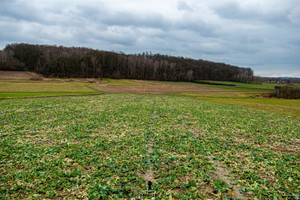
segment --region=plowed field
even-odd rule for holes
[[[167,84],[162,84],[152,83],[154,84],[146,85],[122,85],[118,86],[106,85],[94,85],[93,87],[102,91],[110,93],[119,93],[140,94],[163,94],[168,93],[185,92],[189,92],[196,91],[200,92],[201,91],[203,92],[208,91],[212,92],[223,91],[230,91],[228,90],[227,90],[216,88],[207,87],[194,85],[187,85]]]

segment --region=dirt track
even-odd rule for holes
[[[121,93],[142,94],[160,94],[171,93],[182,92],[201,91],[208,91],[212,92],[223,91],[230,91],[228,90],[220,89],[216,88],[206,87],[194,85],[179,85],[173,84],[175,85],[169,84],[154,84],[152,85],[147,85],[127,86],[108,86],[94,85],[93,87],[102,91],[110,93]]]

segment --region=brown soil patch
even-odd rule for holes
[[[72,81],[86,83],[99,83],[104,82],[102,80],[94,78],[71,78],[68,80]]]
[[[239,199],[244,199],[244,197],[239,191],[240,188],[235,185],[233,185],[231,183],[232,181],[230,177],[229,176],[230,173],[225,168],[221,167],[222,163],[218,161],[214,160],[213,162],[215,166],[216,169],[217,167],[217,171],[213,174],[214,179],[216,180],[220,179],[226,182],[227,184],[232,185],[233,188],[233,191],[229,193],[230,195],[231,193],[232,197]],[[212,160],[212,157],[209,158]]]
[[[150,182],[155,183],[154,174],[153,169],[152,171],[152,167],[149,167],[151,168],[144,173],[146,174],[140,174],[140,176],[146,180],[146,184],[149,182],[147,181],[152,181]]]
[[[205,91],[215,92],[220,91],[230,91],[228,90],[215,88],[199,86],[195,85],[179,85],[173,84],[175,85],[167,84],[155,84],[149,85],[126,86],[104,86],[100,85],[92,86],[95,88],[105,92],[112,93],[120,93],[141,94],[160,94],[171,93],[182,92]]]
[[[39,74],[31,72],[21,71],[0,71],[0,80],[8,80],[23,79],[34,80],[38,80],[43,79],[43,76]]]
[[[235,143],[241,144],[241,143],[245,144],[249,144],[256,147],[261,148],[268,150],[271,150],[278,153],[285,154],[292,154],[296,155],[300,153],[299,148],[300,150],[300,140],[295,139],[293,142],[281,142],[272,140],[270,141],[265,141],[264,143],[260,144],[255,143],[255,138],[254,140],[253,136],[247,135],[235,135]],[[269,136],[263,136],[267,138],[275,138],[279,136],[273,135]],[[226,140],[228,138],[225,136],[219,136],[220,139]],[[229,146],[235,146],[234,144],[230,145],[231,144],[226,144]]]

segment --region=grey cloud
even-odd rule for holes
[[[99,20],[101,16],[106,15],[109,13],[105,8],[105,5],[101,3],[102,5],[95,6],[89,5],[77,5],[76,7],[76,11],[75,15],[79,16],[80,17],[85,18],[87,20],[93,20],[97,21]]]
[[[231,0],[231,2],[217,6],[216,5],[215,10],[216,14],[220,16],[221,18],[234,20],[253,21],[265,23],[289,23],[290,21],[289,16],[288,18],[289,11],[284,9],[272,12],[263,10],[265,8],[253,7],[243,7],[237,2],[232,2]]]
[[[205,22],[201,19],[192,17],[187,17],[174,23],[174,29],[179,30],[186,30],[194,32],[198,34],[198,35],[210,37],[218,37],[217,30],[219,28],[211,24],[209,24]]]
[[[178,10],[187,11],[192,11],[193,9],[184,1],[178,1],[177,4],[177,8]]]
[[[141,27],[148,27],[164,29],[168,28],[169,24],[164,18],[163,16],[157,14],[151,15],[136,15],[131,13],[125,12],[121,12],[110,16],[105,17],[103,21],[105,24],[110,25],[128,26]]]
[[[28,21],[38,21],[40,12],[36,12],[34,5],[23,4],[17,1],[11,1],[3,0],[5,1],[0,1],[0,12],[2,17],[4,16],[9,19],[21,20]]]
[[[170,26],[170,21],[166,20],[161,14],[153,12],[154,13],[146,13],[140,14],[134,13],[127,11],[110,11],[104,4],[96,7],[88,6],[76,6],[77,11],[79,16],[83,17],[88,21],[92,21],[95,23],[99,23],[104,24],[107,26],[113,26],[134,27],[149,27],[156,28],[165,29]]]
[[[6,43],[21,42],[63,45],[70,46],[83,46],[100,49],[119,51],[130,53],[149,51],[171,55],[205,59],[247,67],[251,67],[257,72],[263,74],[269,69],[271,73],[282,72],[284,68],[291,73],[299,72],[300,54],[300,26],[300,4],[298,0],[287,0],[283,2],[278,0],[262,1],[263,7],[254,8],[252,1],[232,0],[224,1],[186,0],[171,1],[165,4],[161,3],[166,9],[154,9],[158,6],[148,7],[132,7],[125,9],[118,7],[119,0],[106,1],[86,0],[85,2],[73,0],[58,1],[43,1],[0,0],[0,45],[3,49]],[[272,5],[282,5],[278,8],[273,10]],[[244,2],[253,6],[245,6]]]

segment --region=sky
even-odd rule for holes
[[[279,76],[300,77],[300,0],[294,0],[108,0],[9,0],[0,0],[0,49],[4,49],[6,44],[17,43],[23,43],[86,47],[102,50],[130,53],[150,52],[205,60],[252,68],[256,76]]]

